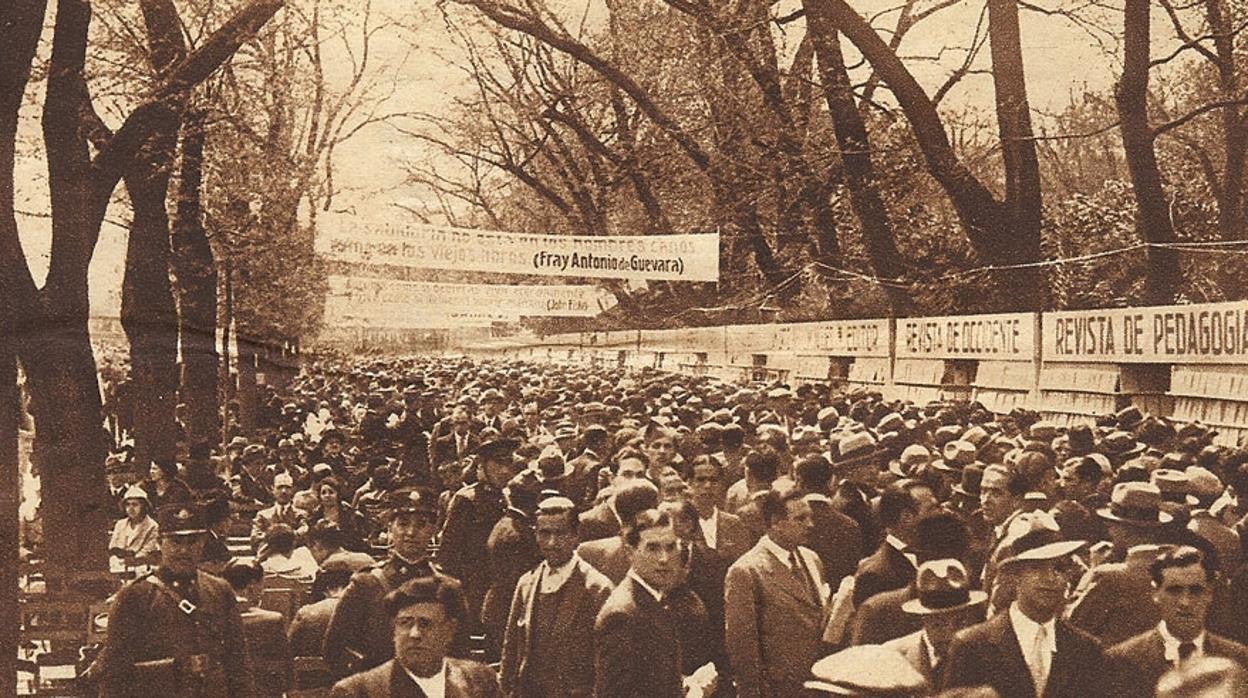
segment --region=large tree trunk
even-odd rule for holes
[[[1154,136],[1149,120],[1147,103],[1150,61],[1150,2],[1146,0],[1127,0],[1124,8],[1123,59],[1123,73],[1116,88],[1116,98],[1126,161],[1131,177],[1136,205],[1136,228],[1143,242],[1164,244],[1174,242],[1175,236],[1155,151]],[[1181,274],[1176,253],[1170,248],[1149,247],[1147,253],[1148,267],[1144,301],[1149,304],[1160,305],[1174,302],[1180,284]]]
[[[865,123],[856,104],[838,33],[832,25],[821,4],[808,1],[805,6],[819,68],[819,73],[840,153],[840,160],[850,193],[850,202],[859,221],[870,261],[877,275],[889,279],[898,279],[903,273],[902,258],[897,248],[887,209],[883,201],[871,157],[871,146]],[[884,285],[891,312],[903,316],[910,308],[909,298],[905,290],[894,285]]]
[[[101,570],[106,568],[106,547],[100,543],[114,512],[112,499],[108,495],[102,466],[108,446],[101,416],[101,400],[85,311],[81,314],[44,314],[38,328],[29,330],[20,338],[20,351],[30,396],[29,408],[37,430],[31,459],[42,482],[40,511],[44,534],[42,554],[53,578],[75,570]]]
[[[1215,188],[1218,204],[1219,231],[1223,240],[1241,240],[1248,236],[1248,221],[1245,216],[1243,191],[1248,131],[1243,118],[1244,110],[1239,106],[1226,106],[1220,110],[1221,125],[1225,156],[1221,181]],[[1241,99],[1239,78],[1235,63],[1235,35],[1226,0],[1205,0],[1206,18],[1212,33],[1221,100],[1230,101]]]
[[[169,275],[169,225],[165,206],[169,180],[169,168],[176,142],[176,129],[163,130],[149,139],[149,148],[128,170],[125,180],[133,210],[133,221],[129,235],[122,293],[121,322],[130,344],[131,383],[135,404],[143,407],[134,411],[134,459],[141,469],[150,461],[173,461],[177,454],[175,409],[178,380],[177,353],[177,316]]]
[[[186,406],[187,440],[189,444],[216,443],[220,437],[220,404],[218,386],[219,358],[216,347],[217,317],[217,271],[211,247],[202,222],[202,170],[205,133],[203,113],[188,115],[184,126],[175,220],[173,227],[173,268],[175,273],[178,308],[178,328],[183,364],[181,400]]]
[[[1003,206],[983,183],[978,180],[953,149],[935,104],[892,49],[883,41],[868,21],[844,0],[809,0],[809,4],[817,7],[827,18],[829,27],[837,29],[857,47],[883,82],[888,84],[909,122],[930,174],[944,189],[959,218],[962,227],[978,254],[988,262],[996,264],[1029,261],[1012,257],[1012,236]]]
[[[1042,206],[1040,169],[1031,122],[1020,36],[1017,0],[988,0],[989,31],[998,124],[1006,178],[1005,210],[1010,234],[1002,243],[1010,245],[1009,258],[1022,261],[1038,261],[1041,257],[1041,228]],[[1039,268],[1007,270],[997,274],[997,282],[1007,298],[1020,298],[1022,303],[1011,303],[1015,308],[1042,309],[1047,306],[1047,292],[1044,274]]]

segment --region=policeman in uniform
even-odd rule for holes
[[[326,631],[323,646],[323,657],[335,675],[341,677],[377,666],[392,658],[394,649],[391,629],[392,619],[386,611],[384,600],[387,594],[414,577],[433,575],[434,567],[428,555],[428,546],[436,530],[437,496],[430,489],[408,488],[394,491],[387,497],[386,504],[390,509],[387,530],[391,555],[384,563],[355,573],[342,596]]]
[[[479,446],[476,451],[478,462],[478,481],[460,489],[451,498],[441,536],[437,562],[444,571],[462,582],[469,609],[468,623],[460,624],[477,630],[485,594],[490,584],[487,545],[490,534],[507,509],[502,493],[509,482],[520,470],[513,460],[513,453],[520,443],[516,440],[502,437],[489,440]]]
[[[106,642],[97,665],[102,695],[111,698],[119,696],[169,696],[203,698],[252,696],[254,692],[239,610],[233,590],[224,580],[197,569],[204,547],[207,531],[202,511],[194,504],[176,504],[163,507],[157,516],[162,538],[160,564],[157,572],[131,582],[118,592],[112,609]]]

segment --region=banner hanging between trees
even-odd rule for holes
[[[327,302],[344,304],[350,311],[360,308],[385,308],[374,312],[391,312],[403,315],[422,315],[456,313],[480,313],[485,310],[492,314],[516,316],[592,317],[612,307],[616,302],[614,295],[593,285],[524,285],[415,282],[359,277],[329,276]]]
[[[719,233],[667,235],[598,236],[535,235],[475,230],[418,224],[366,226],[345,215],[323,217],[316,240],[316,252],[329,259],[352,263],[379,264],[418,268],[552,276],[710,282],[719,281]]]

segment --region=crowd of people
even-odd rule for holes
[[[255,433],[233,439],[220,455],[206,444],[191,445],[183,462],[135,464],[119,451],[106,464],[119,514],[108,546],[119,561],[153,567],[115,594],[104,648],[88,675],[104,695],[275,695],[313,689],[332,696],[738,696],[748,698],[808,696],[1248,696],[1248,572],[1242,543],[1248,510],[1248,450],[1215,444],[1215,430],[1126,408],[1087,424],[1060,426],[1024,409],[998,415],[973,402],[894,402],[867,388],[834,389],[826,385],[732,384],[706,377],[466,358],[406,358],[310,362],[296,380],[268,397]],[[260,607],[267,581],[276,577],[308,580],[306,603],[286,616]],[[319,686],[298,680],[293,664],[311,656],[324,664]],[[226,544],[241,532],[251,544],[243,555]]]

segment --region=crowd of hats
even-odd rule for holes
[[[438,508],[436,489],[454,488],[473,478],[475,461],[515,457],[524,466],[510,488],[513,499],[536,509],[542,492],[572,474],[570,455],[588,439],[609,437],[616,448],[656,431],[669,435],[682,463],[716,451],[731,435],[750,448],[772,448],[790,455],[824,455],[838,478],[865,479],[881,486],[908,477],[931,482],[941,496],[976,508],[986,470],[1004,469],[1026,481],[1028,514],[1012,521],[1003,566],[1071,553],[1085,543],[1063,525],[1061,512],[1049,512],[1057,497],[1051,482],[1072,465],[1099,472],[1101,498],[1093,513],[1103,521],[1158,529],[1178,523],[1226,557],[1238,553],[1238,541],[1214,540],[1221,533],[1192,512],[1239,512],[1236,492],[1248,492],[1248,449],[1215,443],[1217,430],[1199,423],[1174,421],[1131,406],[1080,424],[1059,424],[1025,408],[997,415],[977,402],[889,400],[878,391],[857,387],[842,392],[824,384],[729,383],[710,377],[679,376],[648,369],[638,371],[461,358],[411,358],[316,362],[281,392],[270,389],[257,434],[228,443],[242,461],[293,452],[314,475],[335,469],[314,459],[328,441],[339,440],[347,460],[390,490],[381,501],[390,511],[433,514]],[[497,423],[478,429],[479,444],[452,482],[413,472],[404,459],[405,442],[395,422],[422,403],[452,422],[478,419],[488,403],[504,406]],[[962,565],[945,560],[919,566],[916,597],[905,610],[915,613],[935,613],[984,602]],[[865,647],[829,660],[817,676],[837,677],[836,665],[894,661]],[[161,511],[162,530],[192,532],[204,528],[194,510]],[[532,410],[541,422],[541,432],[532,431],[523,418]],[[113,456],[108,467],[126,467],[124,456]]]

